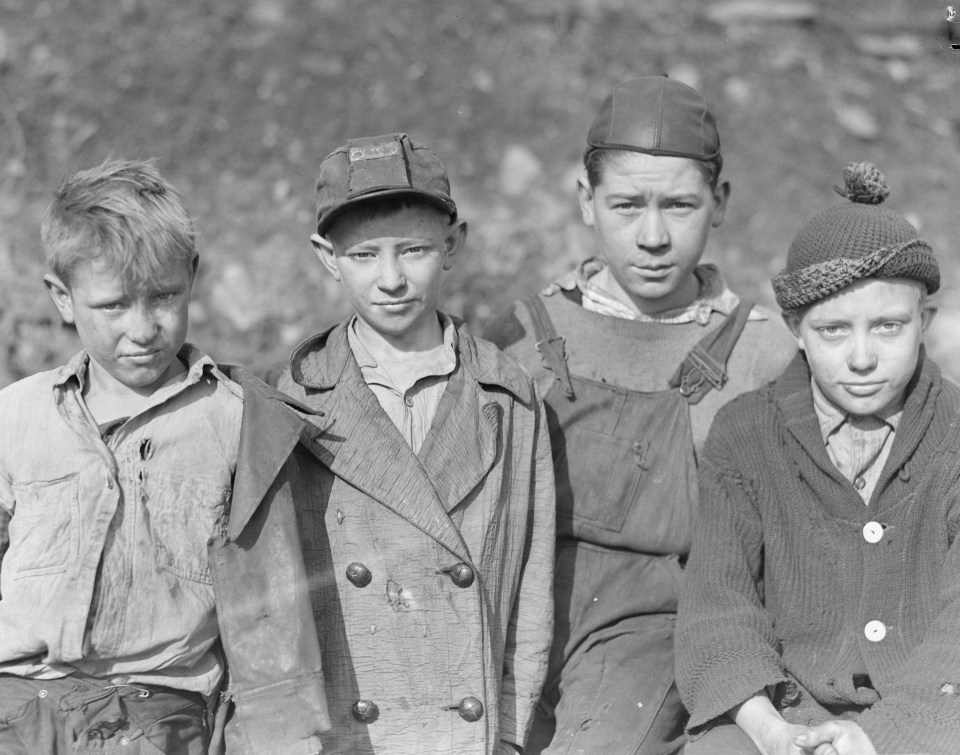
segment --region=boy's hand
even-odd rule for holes
[[[764,755],[808,755],[808,751],[801,748],[796,742],[802,737],[809,734],[810,730],[808,727],[783,722],[767,729],[757,743],[760,750]],[[837,755],[828,751],[822,752],[818,750],[814,755]]]
[[[814,755],[877,755],[876,751],[865,732],[855,722],[842,720],[831,720],[817,726],[808,728],[805,732],[795,738],[794,742],[801,748],[802,752]]]

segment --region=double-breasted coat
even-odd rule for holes
[[[304,441],[319,463],[300,460],[307,492],[300,511],[306,560],[323,658],[332,728],[323,738],[325,752],[413,754],[426,752],[495,753],[511,743],[522,747],[543,682],[552,633],[552,581],[554,557],[554,485],[548,435],[541,401],[529,377],[490,343],[475,338],[458,323],[457,361],[420,452],[415,454],[364,383],[342,324],[301,344],[279,381],[279,387],[323,415],[310,417],[317,432]]]

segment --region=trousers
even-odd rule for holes
[[[0,752],[4,755],[62,755],[78,753],[121,753],[128,755],[202,755],[206,752],[208,735],[204,698],[199,694],[152,686],[115,685],[106,680],[70,676],[58,679],[36,680],[0,674]]]

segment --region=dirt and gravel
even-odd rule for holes
[[[830,189],[849,160],[871,160],[889,175],[891,206],[909,214],[941,256],[945,284],[930,347],[954,378],[960,377],[960,250],[960,49],[960,25],[947,22],[947,7],[927,0],[848,0],[842,3],[751,0],[703,3],[698,0],[202,0],[0,0],[0,385],[60,362],[77,347],[73,332],[61,326],[41,284],[40,217],[51,190],[66,173],[107,157],[151,157],[184,192],[197,219],[203,266],[192,305],[192,338],[221,360],[245,363],[262,372],[305,336],[329,324],[344,311],[344,303],[310,251],[312,184],[321,157],[350,137],[404,130],[442,155],[471,235],[467,252],[448,281],[445,307],[478,324],[517,296],[531,292],[593,249],[575,206],[574,179],[591,115],[613,82],[632,75],[667,73],[703,90],[717,111],[733,193],[727,219],[712,237],[707,257],[721,263],[736,290],[770,304],[769,277],[779,269],[790,240],[801,220],[835,200]]]

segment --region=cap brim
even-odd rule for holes
[[[328,230],[331,223],[347,208],[369,200],[405,195],[420,197],[429,201],[442,210],[450,214],[452,220],[457,216],[457,209],[453,200],[434,193],[419,189],[407,187],[398,188],[375,189],[352,197],[331,209],[318,220],[317,231],[319,235],[324,236]]]

